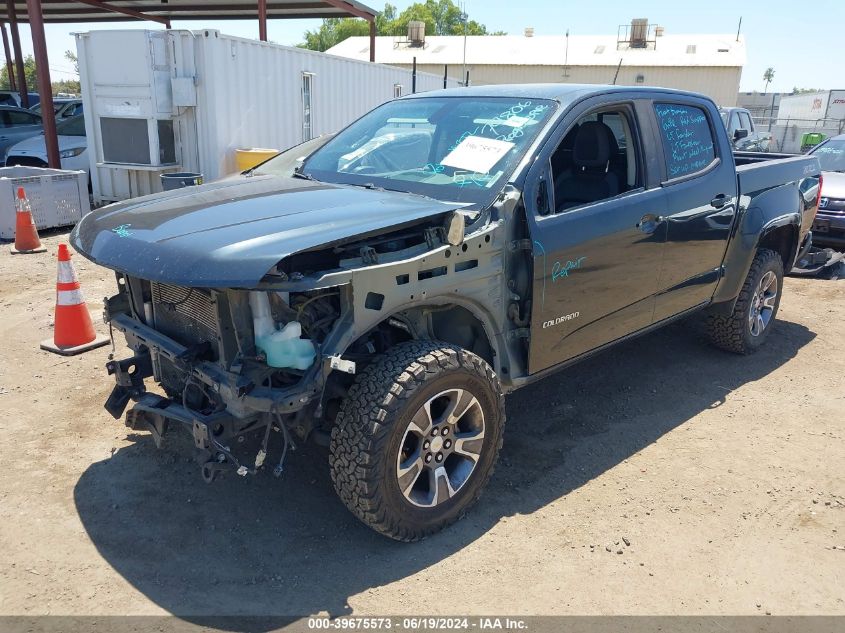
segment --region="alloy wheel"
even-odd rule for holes
[[[416,506],[430,508],[444,503],[456,495],[466,483],[476,468],[483,449],[485,428],[483,410],[477,398],[466,389],[448,389],[439,393],[425,402],[413,416],[403,436],[397,461],[396,474],[400,490],[407,500]]]
[[[776,274],[770,270],[765,273],[761,279],[755,292],[751,302],[751,309],[749,315],[749,326],[751,335],[756,337],[762,334],[768,326],[771,321],[775,311],[778,294],[778,282]]]

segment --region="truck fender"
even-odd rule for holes
[[[784,259],[784,270],[790,269],[798,250],[801,221],[799,198],[794,182],[754,196],[743,195],[740,199],[741,211],[737,227],[728,245],[723,262],[723,273],[711,302],[729,314],[732,310],[758,249],[766,247],[780,252]]]

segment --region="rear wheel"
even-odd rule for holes
[[[775,320],[779,306],[783,281],[783,264],[780,254],[768,249],[761,249],[756,255],[737,300],[733,312],[729,315],[710,314],[707,319],[707,329],[710,338],[715,345],[728,351],[741,354],[750,354],[757,350],[767,338]]]
[[[497,378],[489,365],[475,354],[446,343],[427,341],[402,343],[389,350],[376,362],[366,368],[356,380],[342,406],[332,433],[330,464],[335,489],[346,506],[363,522],[377,531],[398,540],[413,541],[437,531],[458,519],[479,496],[492,473],[501,443],[505,418],[503,394]]]

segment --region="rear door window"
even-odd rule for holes
[[[654,107],[663,145],[667,179],[670,180],[687,176],[706,169],[716,159],[715,142],[712,127],[706,112],[703,108],[686,104],[664,103],[656,103]]]
[[[35,114],[13,110],[5,113],[8,117],[8,121],[11,126],[34,125],[40,123],[40,118]]]

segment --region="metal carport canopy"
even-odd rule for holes
[[[28,22],[31,28],[34,54],[38,73],[38,90],[42,104],[41,108],[49,165],[56,168],[60,166],[44,27],[44,23],[87,23],[141,20],[156,22],[170,28],[172,20],[213,20],[258,19],[259,40],[267,41],[267,20],[345,17],[356,17],[369,21],[371,61],[375,60],[375,19],[377,11],[355,0],[22,0],[0,0],[0,24],[5,32],[5,22],[10,25],[17,72],[16,85],[25,106],[29,106],[18,29],[18,22]],[[11,63],[7,56],[7,66],[11,69]]]
[[[40,4],[44,23],[62,23],[123,21],[137,17],[115,12],[122,9],[140,14],[137,19],[155,17],[174,20],[217,19],[257,19],[259,0],[43,0]],[[354,0],[266,0],[267,17],[289,19],[345,17],[358,17],[372,22],[376,15],[376,11]],[[18,22],[29,22],[25,0],[14,0]],[[0,5],[0,20],[8,22],[8,8]]]

